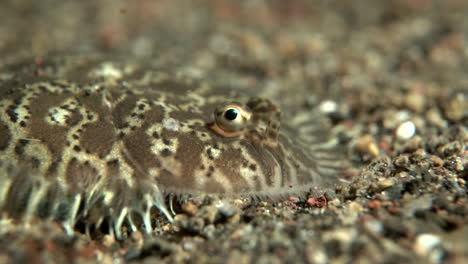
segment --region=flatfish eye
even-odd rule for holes
[[[220,135],[227,137],[237,137],[241,135],[243,130],[249,123],[251,116],[251,112],[245,107],[238,104],[232,103],[217,107],[214,112],[214,116],[215,122],[210,126],[214,131]]]

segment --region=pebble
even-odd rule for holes
[[[322,208],[327,206],[327,200],[325,196],[323,195],[321,196],[315,197],[311,197],[307,199],[307,203],[312,207]]]
[[[393,186],[396,182],[397,181],[393,178],[389,178],[387,179],[382,179],[378,181],[377,186],[379,191],[381,191],[389,188]]]
[[[183,249],[187,251],[194,251],[196,248],[196,244],[192,241],[185,241],[182,245]]]
[[[332,113],[337,112],[338,108],[338,107],[337,103],[331,100],[327,100],[323,102],[322,102],[319,106],[320,111],[325,114],[329,114]]]
[[[377,144],[374,139],[371,135],[365,135],[358,139],[356,146],[356,148],[361,154],[365,155],[369,155],[374,158],[379,156],[379,149]]]
[[[365,209],[364,208],[360,203],[356,202],[353,201],[348,204],[346,212],[342,215],[343,219],[342,218],[343,223],[348,224],[354,223],[360,217],[362,213]]]
[[[461,92],[456,94],[450,99],[450,100],[445,108],[444,112],[446,117],[451,120],[454,121],[459,121],[463,119],[464,117],[468,116],[468,99],[467,101],[468,94],[465,94]]]
[[[307,260],[311,263],[323,264],[330,263],[326,253],[322,249],[318,249],[315,247],[311,247],[311,246],[307,248],[306,252]]]
[[[208,205],[210,206],[205,206],[199,210],[198,215],[200,215],[205,221],[205,222],[210,224],[214,223],[216,218],[218,214],[218,209],[213,205]]]
[[[447,122],[443,118],[441,115],[439,110],[435,108],[430,108],[426,113],[427,120],[432,124],[440,128],[444,128],[447,126]]]
[[[379,235],[382,234],[383,230],[384,230],[383,225],[380,221],[376,220],[369,220],[364,223],[364,227],[370,232],[375,235]]]
[[[409,157],[406,155],[401,155],[397,157],[396,157],[393,162],[394,165],[399,168],[404,168],[409,165]]]
[[[91,73],[95,75],[95,77],[102,77],[112,79],[119,79],[122,77],[123,73],[111,63],[105,63],[98,69]]]
[[[345,228],[340,228],[329,232],[324,233],[323,235],[323,239],[325,243],[336,242],[334,241],[339,242],[339,245],[343,247],[348,247],[358,235],[357,231],[355,229]]]
[[[463,160],[462,162],[462,158],[458,157],[451,157],[444,162],[444,167],[454,171],[460,172],[460,173],[465,170]]]
[[[407,95],[405,99],[405,103],[406,107],[418,113],[423,111],[424,110],[425,102],[424,96],[420,93],[416,92],[411,92],[411,93]]]
[[[403,140],[407,140],[413,137],[416,131],[416,128],[413,122],[411,121],[408,121],[401,123],[396,130],[396,135],[398,139]]]
[[[216,231],[216,227],[212,224],[208,224],[210,225],[205,226],[202,231],[201,234],[207,238],[209,239],[213,239],[215,237]]]
[[[421,256],[428,257],[431,263],[440,263],[443,259],[445,254],[443,249],[441,245],[441,240],[437,235],[431,234],[425,233],[427,234],[422,234],[418,235],[415,241],[414,248],[415,252]]]
[[[375,199],[373,200],[372,200],[367,203],[367,207],[371,209],[378,208],[382,206],[382,202],[379,200]]]
[[[110,235],[105,235],[103,238],[102,243],[104,246],[109,248],[110,247],[114,245],[116,241],[114,236]]]
[[[294,196],[290,196],[288,197],[288,201],[289,201],[295,204],[300,202],[300,199],[298,197]]]
[[[430,160],[435,167],[439,167],[443,165],[443,161],[440,157],[436,156],[431,156]]]
[[[454,141],[456,142],[451,142],[443,145],[436,149],[442,155],[446,157],[452,155],[456,154],[461,153],[465,146],[463,146],[460,142]]]
[[[196,214],[198,210],[198,208],[195,204],[190,201],[189,202],[182,204],[182,206],[181,207],[184,213],[188,213],[187,214],[192,216]]]
[[[192,217],[187,221],[188,225],[186,226],[185,227],[186,230],[196,233],[200,233],[202,229],[203,229],[205,225],[205,220],[200,217]]]
[[[216,205],[219,214],[222,218],[227,220],[230,222],[237,222],[240,220],[240,216],[239,209],[232,203],[228,201],[219,201]]]

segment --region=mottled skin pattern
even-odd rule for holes
[[[108,220],[119,237],[122,224],[127,223],[132,230],[138,228],[136,222],[141,223],[146,231],[151,232],[150,209],[154,206],[171,218],[164,206],[164,195],[178,196],[197,195],[276,197],[293,193],[304,193],[313,188],[328,187],[335,183],[338,165],[334,151],[325,145],[327,136],[319,120],[308,113],[289,118],[270,100],[256,98],[255,91],[242,93],[218,86],[212,86],[208,81],[156,67],[148,71],[140,71],[135,68],[122,69],[116,64],[83,59],[70,66],[66,73],[55,72],[17,82],[11,76],[3,80],[0,87],[0,192],[0,207],[11,215],[24,214],[29,218],[35,215],[61,220],[69,230],[80,220],[99,225],[104,220]],[[213,131],[210,126],[214,121],[213,112],[216,107],[234,101],[252,111],[252,118],[247,126],[238,137],[226,137]]]

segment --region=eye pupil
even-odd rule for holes
[[[224,115],[226,119],[231,121],[235,119],[236,119],[237,115],[238,115],[238,111],[235,109],[230,109],[226,111]]]

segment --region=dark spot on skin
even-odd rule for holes
[[[157,132],[153,132],[152,136],[157,139],[161,138],[160,137],[158,133]]]
[[[169,140],[165,138],[164,137],[163,142],[164,144],[168,146],[172,145],[172,142]]]
[[[17,155],[22,155],[24,152],[24,148],[29,142],[29,141],[22,139],[20,139],[14,149],[15,153],[19,154]]]
[[[17,98],[13,101],[15,105],[19,105],[22,101],[22,99],[21,98]]]
[[[164,157],[167,157],[171,155],[173,153],[167,148],[166,148],[161,151],[161,155]]]
[[[18,115],[16,114],[14,110],[15,110],[16,106],[12,105],[7,108],[6,113],[9,117],[12,122],[16,123],[18,119]]]
[[[213,172],[215,168],[211,165],[209,167],[209,171],[212,172]]]
[[[201,170],[205,170],[205,166],[202,164],[200,167]]]
[[[145,105],[143,104],[139,104],[138,108],[140,109],[138,110],[144,110],[145,109]]]
[[[66,141],[66,145],[69,146],[71,146],[71,143],[68,141]]]
[[[73,134],[72,137],[74,139],[79,139],[79,136],[77,134]]]
[[[61,162],[61,159],[58,160],[53,162],[52,162],[48,169],[47,168],[47,173],[50,174],[55,174],[57,171],[58,167]],[[76,158],[73,158],[72,158],[72,160],[74,159],[76,162]]]
[[[30,162],[32,168],[35,169],[39,168],[40,164],[40,160],[35,157],[31,157]]]
[[[293,164],[296,169],[302,168],[300,167],[302,166],[298,163],[296,162]]]
[[[26,127],[26,122],[24,121],[20,121],[19,125],[22,127]]]
[[[7,148],[10,142],[11,136],[10,132],[7,126],[5,125],[0,121],[0,150],[3,150]]]
[[[137,113],[133,113],[132,112],[131,117],[136,117],[137,115]]]
[[[77,145],[76,144],[73,148],[76,152],[80,152],[81,150],[81,148]]]
[[[116,165],[120,162],[119,161],[118,159],[114,159],[109,161],[108,160],[107,165]]]
[[[67,125],[71,125],[71,123],[70,116],[68,115],[64,115],[65,121],[65,122]]]
[[[133,131],[134,131],[138,128],[136,126],[132,126],[131,129]]]
[[[206,151],[209,159],[211,160],[215,159],[214,158],[212,154],[212,149],[210,148],[209,147]]]
[[[118,136],[120,139],[124,137],[125,135],[125,133],[123,132],[119,132]]]
[[[256,171],[257,167],[256,168],[256,164],[250,164],[249,168],[253,171]]]

